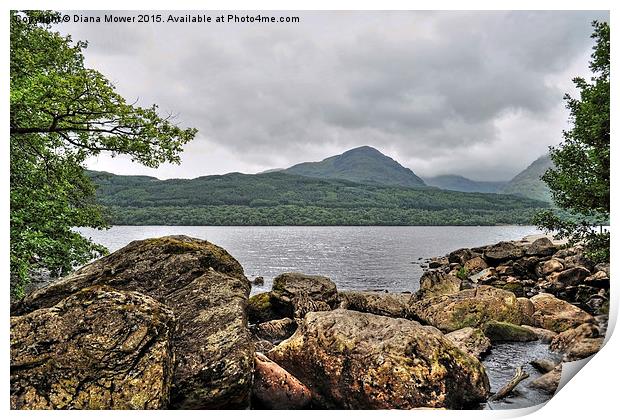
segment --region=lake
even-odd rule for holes
[[[396,292],[417,290],[422,270],[419,264],[424,259],[445,254],[458,248],[480,246],[506,240],[517,240],[531,234],[541,233],[533,226],[362,226],[315,227],[299,226],[280,227],[250,226],[115,226],[108,230],[80,229],[81,233],[114,251],[126,245],[133,240],[180,234],[205,239],[224,248],[240,262],[249,279],[262,275],[266,281],[263,286],[253,286],[252,294],[270,290],[272,279],[279,274],[290,271],[329,276],[340,290],[354,289],[359,290],[385,289]]]

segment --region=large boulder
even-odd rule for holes
[[[545,392],[550,394],[554,394],[558,388],[561,377],[562,369],[562,364],[560,363],[552,370],[537,378],[531,381],[528,385],[529,387],[539,389]]]
[[[564,288],[568,286],[576,286],[582,283],[590,275],[590,271],[582,267],[573,267],[562,271],[553,273],[548,276],[547,279],[553,285],[560,289]]]
[[[412,303],[410,307],[410,316],[421,321],[422,323],[434,326],[445,332],[451,332],[466,327],[478,327],[490,320],[503,321],[519,325],[523,322],[523,318],[518,300],[513,293],[489,286],[480,286],[476,288],[464,290],[454,294],[425,299]]]
[[[567,330],[556,335],[551,342],[550,349],[557,352],[566,352],[574,345],[578,342],[586,339],[597,338],[601,337],[600,330],[594,324],[586,323]]]
[[[447,274],[439,270],[431,270],[423,273],[420,279],[420,288],[416,294],[417,299],[422,299],[460,292],[462,280],[455,276],[450,274]]]
[[[283,273],[274,279],[271,293],[272,299],[271,301],[276,311],[283,316],[301,318],[308,312],[329,310],[335,308],[338,303],[338,295],[336,286],[328,277],[315,275],[310,275],[299,273]]]
[[[529,256],[550,256],[554,254],[557,250],[557,248],[550,239],[545,237],[537,239],[525,249],[525,254]]]
[[[340,301],[339,308],[386,316],[400,318],[406,318],[408,311],[408,304],[413,295],[405,293],[364,292],[358,291],[345,291],[338,293]]]
[[[577,326],[583,323],[594,323],[594,318],[588,313],[569,303],[559,299],[552,295],[547,293],[541,293],[530,298],[531,301],[534,305],[535,310],[533,317],[536,326],[544,328],[558,333]]]
[[[463,351],[479,359],[491,349],[491,342],[480,329],[476,328],[467,327],[454,331],[445,335],[445,337],[449,339],[458,347]]]
[[[270,351],[267,355],[308,386],[312,392],[315,405],[326,408],[357,409],[409,409],[419,407],[433,407],[460,408],[472,406],[486,399],[489,392],[489,383],[483,365],[470,355],[464,353],[435,329],[406,319],[386,317],[340,309],[329,312],[314,312],[307,314],[302,324],[293,336]]]
[[[84,267],[56,283],[30,294],[14,306],[13,313],[25,313],[35,309],[54,305],[63,298],[83,288],[95,285],[108,285],[120,290],[136,291],[154,298],[171,308],[178,320],[179,330],[173,340],[177,361],[172,387],[171,406],[175,408],[246,408],[249,404],[254,350],[245,310],[250,286],[239,263],[223,249],[206,241],[184,236],[171,236],[132,242],[125,247]]]
[[[26,315],[11,317],[10,403],[12,409],[157,409],[166,408],[169,401],[174,365],[172,338],[175,327],[174,315],[171,310],[151,298],[139,293],[117,291],[111,288],[96,286],[78,292],[50,307],[36,310]]]
[[[465,262],[463,266],[466,272],[470,274],[477,273],[489,267],[488,265],[482,257],[477,256],[472,258]]]
[[[522,257],[524,253],[524,249],[512,242],[500,242],[486,248],[484,255],[485,259],[495,266],[502,262],[509,260],[514,260]]]
[[[564,266],[560,260],[553,257],[552,259],[542,262],[540,268],[539,266],[539,271],[541,275],[546,276],[552,273],[562,271],[564,268]]]
[[[311,392],[306,386],[280,366],[261,353],[256,353],[255,358],[255,367],[252,396],[253,396],[253,408],[282,410],[287,409],[302,409],[307,408],[311,401]]]

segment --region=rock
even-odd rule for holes
[[[583,248],[580,246],[576,246],[572,247],[566,248],[561,249],[554,254],[554,258],[562,259],[579,254],[583,252]]]
[[[524,289],[521,280],[511,276],[504,278],[502,285],[493,283],[496,287],[513,293],[519,297],[523,297],[524,293]]]
[[[573,328],[569,329],[559,334],[551,341],[550,348],[552,351],[561,352],[566,352],[576,343],[585,339],[596,338],[600,337],[600,330],[594,325],[589,323],[585,323]]]
[[[602,271],[606,273],[607,277],[611,276],[610,275],[610,264],[608,263],[600,263],[595,265],[594,270],[596,272]]]
[[[252,281],[252,285],[259,286],[265,285],[264,284],[264,278],[262,276],[258,276]]]
[[[512,276],[514,275],[514,271],[511,265],[500,265],[495,268],[496,274],[500,276]]]
[[[472,274],[477,273],[489,267],[483,258],[479,256],[477,256],[472,258],[465,262],[464,267],[467,272]]]
[[[331,310],[336,307],[338,303],[338,296],[336,286],[329,278],[323,276],[309,275],[298,273],[285,273],[278,276],[274,279],[271,294],[272,298],[271,302],[275,309],[284,316],[289,317],[302,318],[307,312]]]
[[[445,337],[449,339],[458,347],[463,351],[478,359],[485,354],[491,349],[491,341],[484,334],[481,330],[477,328],[466,327],[459,330],[454,331],[445,335]]]
[[[10,403],[12,409],[161,409],[168,407],[174,366],[172,339],[175,326],[174,316],[171,310],[151,298],[139,293],[120,291],[107,287],[95,286],[78,292],[48,308],[42,308],[21,316],[11,317]]]
[[[443,266],[447,266],[449,265],[449,261],[447,257],[442,257],[438,258],[436,257],[431,259],[428,265],[430,269],[434,269],[439,268]]]
[[[311,400],[311,394],[308,388],[296,378],[274,362],[261,353],[256,353],[254,361],[255,370],[252,391],[253,401],[254,408],[273,409],[277,410],[294,409],[303,409],[307,407]]]
[[[538,277],[537,269],[541,261],[540,257],[529,256],[531,257],[525,257],[518,260],[513,263],[513,269],[514,275],[519,277],[523,279],[537,279]]]
[[[421,299],[455,293],[460,291],[462,281],[458,277],[435,270],[424,272],[420,280],[420,288],[416,294],[417,299]]]
[[[587,277],[583,280],[583,284],[592,287],[600,288],[604,288],[608,289],[610,286],[610,280],[608,274],[604,271],[598,271],[594,274]]]
[[[469,260],[479,255],[467,248],[463,248],[454,251],[448,254],[448,259],[449,263],[457,263],[462,266]]]
[[[557,335],[558,334],[554,332],[543,328],[534,327],[527,325],[521,325],[521,327],[529,330],[533,332],[541,342],[546,343],[551,343],[551,342]]]
[[[573,267],[560,272],[553,273],[547,277],[547,280],[559,288],[563,288],[567,286],[576,286],[580,284],[590,275],[590,271],[582,267]]]
[[[604,337],[598,337],[596,338],[586,338],[576,342],[567,350],[564,356],[563,360],[568,362],[571,361],[580,360],[591,356],[597,353],[603,345]]]
[[[524,252],[523,248],[511,242],[500,242],[487,248],[484,254],[485,260],[489,261],[493,265],[497,265],[500,263],[505,261],[517,259],[523,256]]]
[[[248,299],[247,312],[249,322],[253,324],[260,323],[279,318],[280,316],[274,308],[271,302],[271,292],[266,292],[264,293],[260,293],[252,296]]]
[[[594,268],[594,264],[582,253],[578,253],[574,255],[569,256],[564,259],[564,264],[565,268],[583,267],[589,271],[592,271]]]
[[[338,294],[340,301],[340,308],[379,315],[401,318],[405,318],[408,313],[408,304],[413,295],[404,293],[391,293],[371,292],[349,291],[343,291]]]
[[[408,409],[420,407],[447,408],[471,407],[485,400],[489,393],[489,383],[483,366],[478,360],[464,353],[434,328],[421,326],[418,322],[397,318],[392,318],[340,309],[329,312],[312,312],[307,314],[303,322],[293,336],[270,351],[268,356],[309,387],[313,395],[313,405],[326,408],[353,409]]]
[[[262,339],[266,339],[272,343],[278,343],[289,337],[295,332],[297,325],[293,319],[287,318],[269,321],[258,324],[251,328],[254,334]]]
[[[528,298],[522,297],[518,297],[517,300],[519,311],[521,315],[521,322],[525,324],[529,325],[533,324],[533,315],[535,311],[534,305],[532,303]]]
[[[540,389],[550,394],[554,394],[558,387],[561,376],[562,368],[562,364],[558,364],[554,369],[547,373],[535,379],[529,383],[529,387]]]
[[[533,317],[536,326],[551,330],[555,332],[562,332],[566,330],[577,326],[583,323],[594,323],[594,318],[586,312],[571,304],[561,300],[548,293],[541,293],[534,296],[529,300],[534,304],[535,310]]]
[[[542,373],[547,373],[553,370],[558,364],[558,363],[553,361],[549,359],[537,359],[530,362],[530,364],[537,370]]]
[[[488,321],[483,327],[484,334],[490,339],[492,343],[511,342],[523,342],[536,341],[538,338],[537,334],[530,330],[517,325],[505,322],[493,321]]]
[[[494,268],[488,268],[483,270],[476,274],[472,275],[468,277],[469,281],[476,284],[484,284],[493,281],[497,280],[496,272]]]
[[[529,256],[550,256],[554,254],[557,250],[557,248],[550,239],[544,237],[535,240],[532,244],[527,247],[525,254]]]
[[[561,261],[555,258],[546,261],[542,263],[542,266],[540,271],[543,276],[546,276],[552,273],[558,272],[563,270],[564,266]]]
[[[24,313],[38,308],[51,306],[76,291],[92,285],[108,285],[117,289],[143,293],[170,307],[177,318],[180,331],[172,337],[177,361],[171,393],[171,407],[188,409],[244,408],[249,405],[254,350],[245,312],[250,286],[239,263],[223,249],[206,241],[184,236],[169,236],[160,238],[135,241],[123,248],[82,268],[57,282],[27,296],[13,308],[14,313]]]
[[[436,327],[445,332],[451,332],[466,327],[478,327],[490,320],[510,322],[518,325],[522,323],[522,317],[516,296],[512,293],[488,286],[480,286],[476,288],[464,290],[458,293],[425,299],[411,303],[410,312],[412,317],[422,322]]]

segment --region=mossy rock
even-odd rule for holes
[[[526,342],[539,340],[537,334],[531,330],[511,323],[498,321],[488,321],[483,327],[484,334],[490,339],[492,343],[507,342]]]
[[[275,310],[272,303],[272,297],[271,292],[264,292],[250,297],[248,300],[247,309],[248,319],[251,324],[256,324],[280,318]]]

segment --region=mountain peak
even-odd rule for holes
[[[420,187],[425,186],[424,182],[409,169],[404,167],[390,157],[385,155],[375,148],[368,146],[362,146],[346,151],[339,155],[329,157],[319,162],[308,162],[295,165],[285,170],[285,172],[293,174],[317,178],[342,179],[363,183],[412,187]]]

